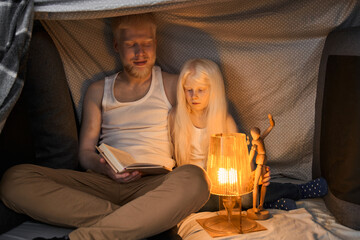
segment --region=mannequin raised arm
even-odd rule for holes
[[[268,114],[268,118],[269,118],[270,125],[263,133],[261,137],[263,139],[267,136],[275,125],[275,123],[271,114]]]

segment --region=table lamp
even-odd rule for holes
[[[262,226],[253,220],[247,218],[241,214],[241,196],[250,193],[253,189],[253,177],[249,160],[248,146],[246,140],[246,135],[242,133],[228,133],[224,134],[215,134],[210,137],[207,167],[207,172],[211,182],[211,193],[217,195],[221,196],[227,215],[220,215],[206,219],[198,220],[205,230],[223,236],[262,230],[266,230]],[[232,213],[237,201],[239,204],[239,215],[233,215]]]

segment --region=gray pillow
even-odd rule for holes
[[[77,153],[78,149],[78,135],[75,114],[62,63],[60,57],[54,44],[49,36],[37,21],[34,28],[30,46],[28,60],[23,66],[20,71],[25,71],[25,65],[27,69],[24,88],[19,99],[11,113],[0,135],[0,151],[2,154],[1,168],[0,177],[5,170],[14,165],[24,163],[31,163],[54,168],[78,169],[78,163]],[[0,233],[11,229],[29,218],[24,215],[18,214],[4,206],[0,201]]]
[[[56,168],[61,168],[76,169],[78,165],[77,155],[78,145],[77,125],[73,105],[60,56],[53,42],[48,34],[39,24],[35,24],[29,52],[25,85],[22,93],[25,100],[35,152],[35,164]]]
[[[328,182],[329,189],[328,194],[324,199],[327,207],[337,220],[340,223],[348,227],[358,230],[360,229],[360,191],[360,182],[357,177],[360,165],[359,137],[360,133],[359,121],[360,115],[360,88],[359,84],[360,68],[360,27],[353,27],[346,29],[333,31],[327,38],[325,44],[319,69],[319,74],[315,112],[314,156],[313,161],[313,178],[323,176]]]
[[[360,188],[359,174],[360,164],[360,81],[360,56],[352,56],[330,55],[327,62],[327,68],[324,87],[324,93],[322,113],[320,141],[320,159],[321,173],[327,180],[329,188],[329,195],[325,198],[325,202],[338,221],[347,226],[356,229],[360,229]]]

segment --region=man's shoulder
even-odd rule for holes
[[[176,88],[178,80],[179,75],[175,74],[173,74],[162,71],[162,76],[165,87],[168,91],[175,92],[176,92]]]
[[[179,75],[177,74],[173,74],[162,71],[162,76],[164,81],[173,81],[177,82]]]
[[[170,104],[174,106],[176,102],[176,90],[177,86],[178,76],[177,74],[172,74],[165,72],[162,71],[162,75],[165,91]]]
[[[96,99],[98,100],[102,98],[104,90],[104,87],[105,79],[101,79],[103,80],[98,80],[94,82],[92,82],[89,86],[86,91],[85,99]]]
[[[103,89],[104,87],[105,79],[101,79],[103,80],[98,80],[91,83],[89,86],[87,91],[98,91]]]
[[[89,90],[92,91],[102,91],[104,88],[105,83],[105,79],[113,79],[119,76],[119,73],[114,73],[114,74],[106,76],[106,77],[100,80],[97,80],[91,83],[88,88],[88,92]]]

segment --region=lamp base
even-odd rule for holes
[[[225,215],[220,215],[212,217],[205,219],[197,219],[197,221],[207,232],[210,236],[215,237],[219,237],[239,234],[243,234],[253,232],[265,230],[267,229],[255,221],[248,218],[244,215],[241,216],[237,214],[238,215],[232,215],[230,223],[228,220],[228,217]]]
[[[247,217],[254,220],[265,220],[269,218],[270,218],[270,214],[268,210],[260,210],[259,212],[255,212],[253,208],[247,210]]]
[[[251,232],[251,230],[255,229],[257,225],[256,222],[243,216],[242,216],[240,225],[240,216],[238,215],[233,215],[230,223],[229,221],[228,223],[227,216],[221,215],[220,215],[213,217],[209,218],[204,221],[204,229],[212,231],[219,233],[227,233],[231,234],[231,233],[235,234]]]

